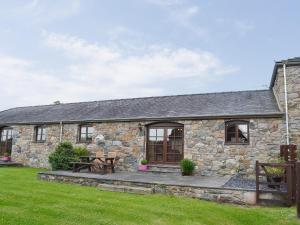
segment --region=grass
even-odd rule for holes
[[[176,224],[191,225],[195,224],[204,225],[213,225],[220,224],[224,225],[239,224],[245,224],[252,225],[261,224],[266,225],[270,224],[274,225],[279,224],[299,224],[296,218],[296,213],[295,208],[265,207],[244,207],[226,204],[220,204],[192,199],[157,195],[140,195],[102,191],[92,187],[84,187],[76,185],[46,182],[37,180],[35,175],[41,170],[29,168],[0,168],[0,224],[10,225],[55,225],[75,225],[86,224],[91,225],[110,224],[125,224],[129,225],[140,224]]]

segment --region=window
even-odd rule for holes
[[[226,122],[225,123],[225,143],[228,144],[249,144],[249,122],[245,121],[228,121]]]
[[[7,128],[3,128],[1,132],[1,142],[4,142],[12,139],[12,128],[11,128],[5,127]]]
[[[94,128],[90,125],[82,125],[80,126],[79,127],[79,142],[90,142],[92,141],[93,131],[94,133]]]
[[[35,141],[38,142],[45,142],[46,140],[46,128],[43,126],[36,126],[35,129]]]

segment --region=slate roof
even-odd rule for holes
[[[287,66],[299,66],[300,64],[300,57],[293,57],[295,58],[286,59],[288,60],[283,60],[275,62],[275,63],[273,71],[271,80],[270,84],[270,88],[272,88],[274,85],[276,78],[277,74],[277,70],[278,68],[283,66],[284,62],[286,65]]]
[[[127,99],[111,100],[89,102],[71,103],[55,105],[46,105],[14,108],[0,112],[0,124],[19,124],[52,123],[62,121],[66,122],[93,121],[116,121],[151,120],[159,120],[197,118],[216,118],[247,117],[262,117],[260,116],[275,117],[282,116],[272,91],[270,90],[258,90],[256,91],[247,91],[214,93],[170,96],[152,97]]]

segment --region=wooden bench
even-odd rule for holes
[[[73,172],[79,172],[84,169],[88,169],[89,172],[91,172],[91,168],[93,164],[94,163],[82,162],[71,162],[73,165]]]
[[[115,172],[114,164],[115,158],[113,157],[101,157],[81,156],[79,162],[72,162],[73,166],[73,172],[79,172],[84,169],[88,169],[88,172],[92,172],[96,173],[107,174],[110,169],[111,174]]]

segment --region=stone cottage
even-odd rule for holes
[[[204,175],[225,175],[232,174],[239,170],[246,174],[253,173],[256,160],[265,161],[278,155],[280,145],[289,142],[298,145],[300,141],[300,58],[294,58],[275,63],[270,88],[266,90],[261,90],[200,94],[169,96],[126,99],[34,106],[14,108],[0,112],[1,143],[0,155],[6,152],[11,152],[13,160],[33,167],[49,167],[48,157],[60,141],[69,141],[77,145],[85,145],[91,153],[101,150],[116,153],[120,158],[118,170],[135,171],[141,159],[146,158],[151,164],[168,165],[177,165],[182,158],[189,158],[196,162],[198,172]],[[104,145],[100,146],[96,143],[97,138],[102,138]],[[285,89],[284,67],[286,72],[286,93]],[[284,103],[287,96],[287,105]],[[286,110],[289,116],[286,119]],[[288,127],[286,122],[288,118]]]

